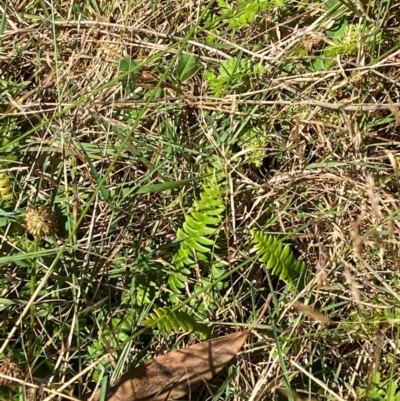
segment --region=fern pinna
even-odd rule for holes
[[[174,258],[173,263],[174,269],[168,281],[170,288],[176,293],[180,293],[182,288],[184,288],[189,274],[198,261],[206,262],[210,260],[210,255],[213,249],[217,247],[213,238],[217,232],[225,210],[225,206],[222,200],[222,186],[220,183],[221,176],[208,169],[209,177],[203,181],[203,190],[200,195],[200,199],[194,201],[192,208],[186,216],[182,228],[177,229],[177,239],[179,242],[179,248]]]
[[[291,290],[298,289],[302,289],[304,286],[305,280],[310,278],[312,276],[307,271],[307,267],[305,262],[296,258],[292,250],[288,244],[285,245],[279,240],[273,236],[257,230],[252,230],[251,233],[253,241],[254,249],[259,257],[259,261],[265,264],[266,268],[271,271],[272,274],[278,276],[288,284]]]
[[[198,334],[203,338],[208,337],[211,333],[209,327],[194,320],[195,319],[183,311],[172,311],[166,307],[161,307],[153,310],[142,323],[143,326],[153,326],[157,321],[156,325],[159,330],[168,333],[178,333],[179,331],[190,332],[194,332]]]

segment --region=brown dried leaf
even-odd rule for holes
[[[108,391],[106,398],[109,401],[143,401],[147,400],[158,401],[172,400],[180,398],[190,392],[194,387],[211,378],[223,368],[227,363],[233,359],[248,337],[250,329],[200,343],[178,350],[171,352],[148,361],[123,375],[118,383]],[[92,401],[99,400],[101,390],[100,389],[88,398]]]
[[[310,306],[296,301],[296,302],[293,303],[293,306],[298,310],[302,312],[309,317],[314,320],[318,322],[321,322],[327,324],[331,323],[331,320],[325,315],[316,309]]]
[[[314,397],[309,395],[308,393],[306,397],[304,397],[301,395],[296,391],[294,389],[288,390],[284,388],[277,388],[277,391],[284,397],[288,398],[288,400],[291,396],[294,400],[295,401],[306,401],[304,400],[313,401],[317,401],[317,398]]]

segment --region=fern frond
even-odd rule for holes
[[[165,307],[161,307],[153,310],[142,323],[143,326],[149,326],[153,325],[156,320],[160,319],[157,323],[157,327],[160,331],[164,331],[169,334],[172,333],[177,333],[181,331],[188,332],[194,332],[203,336],[208,336],[210,332],[209,328],[205,325],[201,323],[196,322],[192,317],[185,312],[181,311],[176,311],[172,312],[169,308]]]
[[[217,232],[225,209],[224,203],[221,198],[223,194],[222,187],[220,183],[221,177],[212,172],[209,178],[206,179],[203,184],[203,190],[200,195],[199,199],[195,200],[189,214],[185,215],[185,220],[181,228],[177,229],[177,239],[180,241],[178,250],[173,261],[176,270],[172,272],[168,280],[171,290],[179,294],[184,287],[191,270],[199,260],[205,262],[210,261],[210,255],[213,249],[217,248],[214,237]]]
[[[273,236],[257,230],[252,230],[251,233],[253,240],[254,249],[259,257],[259,261],[265,264],[266,268],[274,275],[276,275],[290,285],[291,289],[302,288],[304,284],[304,280],[310,278],[310,273],[307,272],[307,267],[305,262],[296,258],[292,250],[288,244],[285,245],[279,240]]]

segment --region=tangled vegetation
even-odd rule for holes
[[[0,9],[0,399],[42,399],[60,396],[80,400],[95,387],[114,383],[129,368],[162,353],[245,327],[254,328],[242,353],[214,379],[190,395],[192,400],[262,400],[267,399],[400,400],[399,350],[400,344],[399,213],[400,123],[400,17],[396,0],[290,2],[286,0],[214,0],[194,2],[139,0],[27,1],[6,0]],[[258,318],[268,299],[272,300],[263,319]]]

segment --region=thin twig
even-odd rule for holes
[[[105,27],[127,31],[132,32],[136,32],[159,37],[160,38],[172,40],[176,41],[180,41],[184,39],[184,38],[174,35],[167,34],[144,28],[133,26],[128,26],[121,24],[112,23],[96,21],[77,21],[73,20],[69,21],[59,21],[45,20],[48,22],[57,27],[64,28],[72,28],[70,27],[84,28],[82,29],[93,27]],[[188,40],[187,43],[199,48],[212,52],[226,59],[230,59],[232,57],[224,52],[220,50],[204,44],[197,42],[193,40]]]
[[[243,105],[274,106],[272,105],[310,106],[319,107],[332,110],[342,110],[352,112],[386,110],[390,110],[394,107],[400,107],[400,103],[374,103],[348,104],[323,102],[311,99],[302,101],[291,101],[273,100],[269,101],[257,100],[241,100],[227,99],[211,98],[191,96],[192,97],[178,97],[164,98],[152,101],[151,104],[170,103],[178,101],[186,101],[189,105],[198,107],[209,106],[218,107],[222,111],[231,112],[230,108],[225,110],[220,106],[229,106],[233,103]],[[95,105],[112,105],[116,107],[128,107],[134,104],[144,104],[144,101],[140,100],[130,100],[132,101],[112,102],[94,102]],[[204,100],[206,99],[213,99],[211,100]]]

